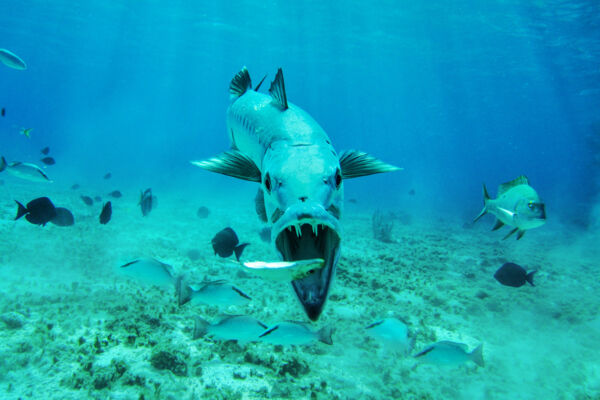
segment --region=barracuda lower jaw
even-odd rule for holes
[[[310,220],[312,221],[300,221],[285,228],[278,234],[275,241],[276,247],[286,261],[320,258],[326,262],[322,269],[316,270],[306,277],[292,282],[295,291],[307,314],[311,320],[317,320],[322,310],[326,300],[330,284],[334,274],[340,246],[340,237],[337,231],[326,224]]]

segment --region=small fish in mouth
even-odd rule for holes
[[[341,242],[341,227],[339,221],[342,215],[344,180],[379,173],[395,171],[400,169],[377,159],[361,151],[349,150],[338,155],[322,127],[305,111],[287,100],[283,72],[279,69],[266,95],[258,92],[261,82],[254,90],[248,70],[244,67],[232,80],[229,88],[231,103],[227,111],[227,128],[233,149],[209,159],[191,163],[206,170],[258,183],[260,187],[254,201],[257,214],[261,221],[271,225],[271,240],[284,262],[295,262],[322,258],[324,266],[301,278],[292,280],[292,285],[310,320],[317,320],[324,307],[340,254]],[[276,274],[282,271],[273,267],[272,272]]]
[[[244,262],[242,265],[249,271],[267,280],[284,281],[291,281],[304,278],[316,270],[324,267],[324,259],[310,259],[308,260],[270,262],[257,261],[253,262]]]

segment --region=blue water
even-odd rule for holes
[[[493,197],[498,185],[524,174],[546,203],[549,229],[559,224],[588,227],[600,192],[600,3],[596,0],[480,1],[254,1],[215,2],[172,0],[90,0],[86,1],[2,0],[0,4],[0,45],[24,58],[29,68],[22,72],[0,65],[0,107],[6,108],[6,117],[0,117],[0,154],[11,160],[38,162],[41,147],[49,146],[57,164],[48,168],[55,186],[67,190],[74,182],[103,185],[102,175],[112,172],[111,189],[132,193],[151,186],[160,197],[160,192],[190,197],[198,187],[218,198],[239,188],[255,191],[253,184],[206,172],[190,165],[189,161],[213,156],[229,148],[225,123],[229,81],[245,65],[256,83],[267,73],[264,91],[280,66],[284,72],[288,100],[308,111],[324,128],[338,151],[357,148],[405,170],[348,181],[345,197],[357,199],[359,206],[379,207],[412,215],[428,215],[469,222],[482,208],[481,184],[485,182]],[[23,128],[33,128],[30,140],[18,133]],[[238,199],[252,209],[252,196]]]
[[[2,153],[10,159],[35,159],[40,148],[48,144],[59,162],[54,173],[96,176],[109,170],[151,185],[156,180],[172,180],[198,185],[205,180],[225,179],[191,169],[187,161],[213,155],[228,147],[224,115],[228,102],[227,84],[241,66],[247,65],[256,83],[265,73],[271,81],[278,66],[283,68],[289,100],[308,110],[325,128],[337,149],[358,148],[405,168],[405,172],[355,181],[348,185],[348,196],[393,204],[405,202],[407,191],[414,187],[420,199],[410,206],[452,213],[477,212],[481,204],[480,184],[485,181],[494,193],[496,185],[525,173],[556,215],[574,206],[588,208],[598,187],[595,170],[588,164],[594,150],[585,145],[599,107],[600,5],[594,1],[484,2],[472,1],[401,4],[394,2],[356,3],[288,2],[237,2],[231,5],[210,2],[92,1],[81,3],[29,1],[4,1],[0,6],[1,45],[20,55],[30,65],[26,73],[2,68],[0,78],[0,100],[9,113],[0,121]],[[19,136],[13,125],[34,128],[31,141]]]

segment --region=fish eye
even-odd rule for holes
[[[271,181],[269,173],[267,173],[265,177],[264,184],[267,191],[269,194],[271,191]]]
[[[336,188],[339,189],[341,185],[342,181],[342,178],[341,173],[339,169],[337,169],[336,172],[335,176],[335,180]]]
[[[531,210],[532,209],[534,208],[534,204],[531,200],[528,204],[528,206]]]

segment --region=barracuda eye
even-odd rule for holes
[[[264,180],[264,184],[265,188],[269,194],[271,191],[271,181],[269,173],[267,173]]]
[[[532,209],[534,208],[534,204],[531,200],[528,204],[528,206],[531,210]]]
[[[335,180],[336,188],[339,189],[341,185],[342,181],[342,178],[341,173],[339,169],[337,169],[336,172],[335,176]]]

